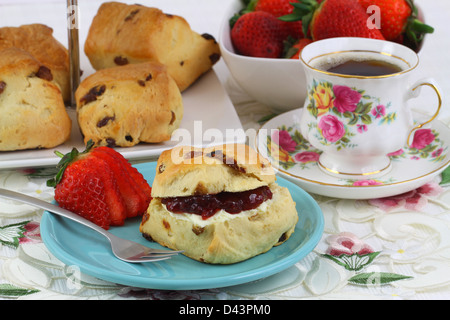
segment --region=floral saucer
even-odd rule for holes
[[[297,109],[282,114],[265,123],[259,131],[255,143],[255,148],[264,156],[269,159],[279,175],[295,183],[307,191],[312,193],[339,198],[354,199],[370,199],[396,195],[415,189],[432,180],[444,170],[450,163],[450,128],[437,120],[415,132],[414,139],[410,146],[406,146],[396,152],[389,154],[392,165],[392,170],[384,176],[375,179],[359,180],[354,180],[338,177],[334,177],[323,172],[318,166],[317,161],[321,152],[313,147],[300,133],[299,122],[302,109]]]

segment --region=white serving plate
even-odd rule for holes
[[[241,124],[233,105],[214,70],[210,70],[182,94],[184,106],[184,116],[179,129],[173,135],[171,141],[155,144],[139,144],[133,147],[116,149],[130,160],[151,159],[157,158],[162,152],[179,144],[206,145],[215,145],[223,143],[245,143],[245,138],[244,134],[235,135],[236,132],[243,132]],[[54,29],[54,37],[67,47],[67,31],[66,2],[50,0],[39,2],[12,2],[0,0],[0,26],[19,26],[24,24],[39,23],[45,24]],[[55,149],[65,154],[75,147],[80,150],[84,150],[84,145],[76,119],[74,110],[68,109],[73,125],[71,137],[69,141],[53,149],[29,150],[9,152],[0,152],[0,169],[24,168],[53,166],[59,162],[60,158],[55,155]],[[190,24],[192,29],[200,33],[210,33],[216,36],[217,32],[210,19],[201,19],[193,8],[192,4],[177,0],[168,1],[157,0],[153,1],[142,1],[143,5],[157,7],[165,12],[182,15]],[[93,73],[93,69],[84,53],[84,44],[90,24],[99,6],[103,1],[79,0],[79,15],[80,63],[83,73],[82,79]],[[121,1],[127,3],[136,3],[133,1]]]

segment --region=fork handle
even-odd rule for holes
[[[20,193],[5,189],[0,188],[0,197],[18,201],[24,203],[46,210],[49,212],[59,215],[77,222],[82,224],[102,234],[109,239],[111,235],[109,232],[90,221],[77,214],[48,202]]]

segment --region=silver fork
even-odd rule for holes
[[[0,188],[0,197],[6,198],[12,200],[16,200],[46,210],[51,213],[59,215],[82,224],[104,235],[110,242],[113,254],[118,258],[124,261],[132,263],[136,263],[151,262],[169,259],[172,256],[183,251],[161,250],[153,249],[132,241],[118,237],[102,228],[98,226],[94,223],[70,211],[45,201],[36,198],[12,191]]]

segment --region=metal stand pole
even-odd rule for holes
[[[67,0],[67,12],[68,34],[68,47],[70,63],[70,73],[71,95],[71,107],[76,108],[75,92],[79,86],[80,80],[80,64],[79,41],[79,37],[78,33],[79,29],[78,22],[78,0]]]

